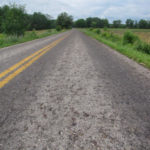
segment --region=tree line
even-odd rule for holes
[[[17,4],[12,4],[14,5],[7,5],[0,7],[0,33],[5,33],[9,35],[15,35],[19,36],[24,35],[25,31],[32,30],[36,30],[49,29],[56,28],[59,30],[66,28],[71,28],[73,23],[73,17],[68,15],[67,13],[62,13],[59,15],[58,15],[57,19],[51,19],[53,18],[49,15],[43,14],[40,12],[34,12],[33,14],[29,14],[25,11],[25,7],[16,5]]]
[[[150,21],[148,20],[146,20],[142,19],[138,21],[130,19],[127,19],[124,25],[121,20],[114,20],[113,23],[109,23],[109,20],[107,19],[103,19],[96,17],[90,17],[86,19],[79,19],[74,22],[74,27],[85,28],[91,28],[89,27],[96,28],[102,28],[106,27],[113,28],[135,28],[146,29],[150,29]]]
[[[131,19],[127,19],[125,24],[123,24],[121,20],[114,20],[113,23],[109,23],[109,19],[103,19],[96,17],[89,17],[85,19],[79,19],[75,21],[73,21],[73,17],[64,12],[58,15],[57,19],[51,19],[53,18],[49,15],[42,14],[41,12],[34,12],[33,14],[29,14],[25,11],[25,7],[16,5],[17,4],[12,4],[14,5],[7,5],[0,7],[0,31],[9,35],[18,35],[16,36],[24,35],[25,31],[30,30],[38,30],[56,28],[57,30],[66,29],[74,27],[79,28],[102,28],[106,27],[115,28],[133,28],[150,29],[150,21],[142,19],[140,21],[136,21]]]

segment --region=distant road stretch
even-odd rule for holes
[[[0,50],[0,150],[150,150],[150,71],[124,56],[80,32],[74,29],[63,33],[1,49]]]

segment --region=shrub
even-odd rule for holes
[[[104,32],[103,31],[102,36],[106,38],[110,38],[111,36],[112,35],[108,32]]]
[[[104,27],[104,31],[108,31],[108,28],[106,27]]]
[[[34,30],[28,35],[32,38],[37,38],[38,37],[36,33],[36,30]]]
[[[15,43],[19,41],[17,40],[21,39],[16,35],[10,35],[12,36],[8,36],[5,40],[6,43]]]
[[[121,39],[118,35],[114,34],[111,32],[110,35],[111,40],[114,41],[121,41]]]
[[[139,38],[131,32],[128,31],[124,33],[123,40],[123,44],[134,44],[137,40],[138,42]]]
[[[121,38],[117,35],[116,35],[111,32],[107,31],[108,32],[103,32],[101,35],[105,38],[110,40],[114,42],[121,41]]]
[[[0,39],[0,44],[1,46],[4,42],[4,40],[2,39]]]
[[[93,29],[94,28],[89,28],[89,31],[92,31]]]
[[[99,33],[100,35],[101,31],[100,29],[96,29],[95,31],[98,35]]]
[[[0,34],[0,44],[1,46],[4,42],[4,37],[5,39],[4,34]]]
[[[142,42],[137,42],[136,45],[136,49],[139,51],[141,51],[145,53],[150,54],[150,44]]]
[[[57,31],[61,31],[61,26],[59,25],[57,25],[56,28]]]
[[[50,33],[53,31],[50,29],[49,28],[47,32]]]

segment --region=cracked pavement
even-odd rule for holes
[[[69,36],[61,42],[45,55],[39,59],[0,90],[0,150],[150,150],[150,71],[104,45],[74,29],[68,32]],[[5,58],[6,66],[15,62],[11,58],[19,56],[21,51],[13,53],[13,47],[11,50],[11,57]],[[68,33],[63,34],[50,37],[45,39],[41,39],[43,46],[55,39]],[[22,53],[26,53],[27,49],[35,48],[36,40],[21,46],[25,49]],[[0,55],[5,52],[5,50],[1,50]],[[7,54],[8,48],[5,49]],[[40,41],[36,46],[40,45]]]

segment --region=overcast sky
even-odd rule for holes
[[[26,12],[31,13],[39,11],[43,13],[51,15],[54,18],[56,18],[58,14],[62,12],[66,12],[74,16],[74,19],[92,17],[108,18],[111,21],[115,19],[120,19],[123,21],[127,19],[128,18],[130,18],[138,20],[142,18],[150,20],[150,0],[0,0],[0,5],[2,5],[15,2],[17,4],[25,5],[26,7]]]

